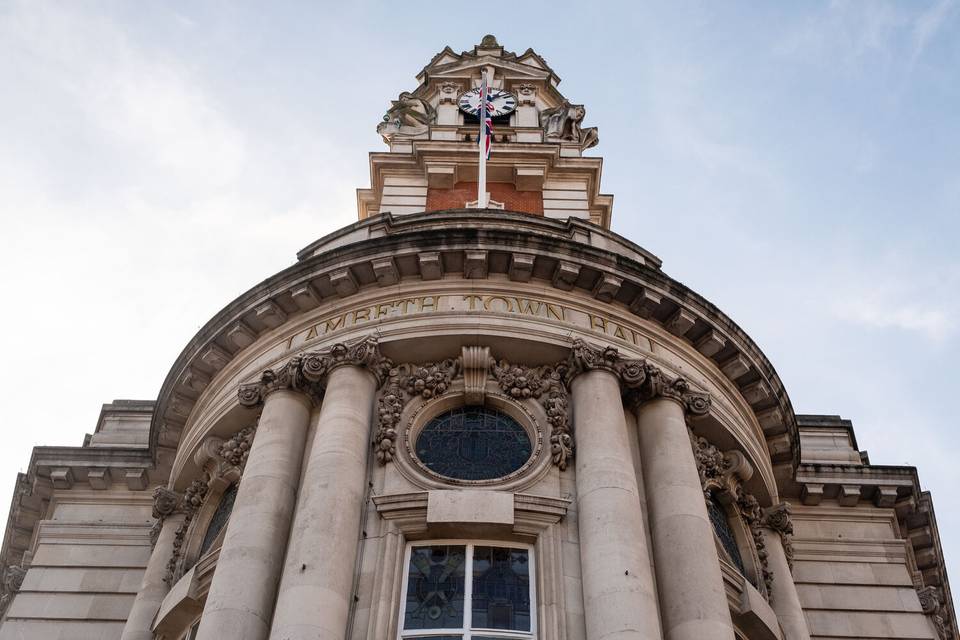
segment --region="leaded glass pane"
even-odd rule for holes
[[[521,468],[531,456],[532,446],[528,434],[513,418],[497,410],[479,407],[467,407],[452,410],[433,419],[424,427],[416,441],[417,457],[432,471],[446,477],[463,480],[488,480],[503,477]]]
[[[200,551],[200,555],[205,554],[226,525],[232,512],[238,489],[238,484],[234,483],[224,493],[205,534]]]
[[[466,550],[464,546],[412,547],[408,574],[408,581],[404,620],[404,629],[446,629],[463,627],[465,572]]]
[[[745,571],[743,562],[736,539],[730,526],[724,508],[717,502],[715,498],[710,498],[707,502],[709,516],[715,532],[723,547],[741,573],[745,575]]]
[[[518,631],[530,631],[530,581],[528,555],[527,549],[513,549],[502,547],[475,547],[473,559],[472,628],[499,629]]]

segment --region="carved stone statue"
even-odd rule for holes
[[[540,121],[545,133],[546,141],[551,142],[573,142],[579,144],[582,151],[598,144],[599,140],[597,127],[581,128],[580,124],[585,116],[585,109],[583,105],[575,105],[565,99],[560,106],[545,110],[540,113]]]
[[[427,101],[408,92],[403,92],[393,102],[377,128],[377,130],[388,144],[396,135],[413,136],[426,132],[427,128],[436,118],[436,110]]]

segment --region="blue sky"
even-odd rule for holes
[[[292,262],[297,249],[356,218],[355,188],[369,183],[366,153],[384,148],[374,129],[392,97],[415,86],[414,75],[444,45],[466,50],[490,31],[510,50],[536,49],[561,76],[564,95],[587,106],[587,124],[599,126],[601,144],[591,152],[604,156],[603,191],[615,194],[614,229],[662,257],[665,271],[706,296],[748,331],[775,364],[799,413],[838,413],[854,421],[860,445],[876,464],[915,464],[934,497],[951,575],[960,581],[960,515],[954,493],[960,477],[953,405],[960,397],[960,253],[960,5],[959,1],[751,3],[511,3],[480,11],[472,3],[322,3],[56,2],[0,0],[0,295],[0,351],[6,358],[0,382],[9,391],[0,459],[0,497],[10,496],[15,471],[25,469],[32,445],[78,445],[95,424],[100,404],[114,398],[154,398],[172,361],[196,330],[233,297]]]

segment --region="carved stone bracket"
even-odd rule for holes
[[[338,343],[326,350],[303,353],[293,357],[284,365],[277,369],[268,369],[263,372],[258,382],[241,385],[238,392],[239,402],[244,406],[252,407],[259,406],[271,392],[283,389],[295,390],[305,393],[318,402],[322,396],[326,380],[331,371],[341,366],[349,365],[367,368],[377,378],[378,384],[382,384],[391,366],[390,360],[380,354],[377,339],[373,336],[369,336],[352,343]]]
[[[26,551],[19,565],[11,565],[6,567],[2,575],[2,593],[0,593],[0,617],[5,612],[14,596],[20,589],[25,578],[31,562],[31,554]]]
[[[691,430],[689,434],[705,498],[708,502],[714,496],[723,495],[731,502],[750,531],[753,544],[759,564],[759,571],[765,597],[771,599],[774,576],[770,567],[766,542],[762,529],[767,525],[768,518],[755,497],[744,489],[744,483],[752,477],[754,470],[744,455],[738,451],[723,452],[704,438],[696,436]],[[774,520],[780,517],[779,513],[774,515]],[[789,542],[784,542],[785,550]]]

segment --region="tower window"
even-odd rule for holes
[[[532,456],[532,445],[530,437],[519,423],[507,414],[492,408],[480,407],[463,407],[446,412],[428,422],[416,438],[416,455],[425,466],[438,475],[457,480],[478,481],[502,478],[522,468]]]
[[[485,544],[434,544],[427,546],[412,546],[409,550],[408,570],[405,578],[403,614],[400,637],[407,640],[487,640],[494,637],[503,639],[526,640],[533,638],[535,631],[532,557],[529,549]]]

